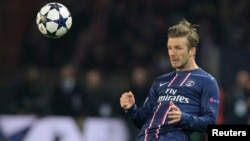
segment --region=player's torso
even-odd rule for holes
[[[162,77],[155,81],[154,88],[156,100],[154,103],[152,112],[146,123],[143,128],[145,128],[149,134],[151,132],[153,133],[157,131],[158,133],[159,134],[164,131],[164,129],[168,130],[173,127],[167,125],[168,119],[167,114],[171,109],[169,105],[170,100],[171,102],[172,100],[174,104],[180,108],[182,112],[189,113],[195,115],[199,115],[200,113],[200,103],[202,92],[203,84],[199,83],[202,81],[200,77],[200,75],[194,75],[193,76],[191,72],[190,73],[186,72],[188,73],[182,73],[169,75],[164,77]]]
[[[155,104],[155,106],[159,105],[161,103],[163,108],[164,107],[168,107],[170,101],[174,101],[172,102],[177,106],[184,112],[195,114],[198,114],[200,110],[200,103],[202,92],[203,84],[201,83],[202,77],[199,76],[201,75],[196,75],[191,72],[183,72],[181,73],[174,74],[164,77],[160,78],[158,82],[157,80],[155,85],[156,85],[155,89],[157,100]]]

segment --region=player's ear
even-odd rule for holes
[[[196,52],[196,47],[191,47],[189,51],[190,55],[191,56],[195,56]]]

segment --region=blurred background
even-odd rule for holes
[[[199,32],[201,38],[196,59],[200,67],[214,75],[219,82],[221,93],[219,124],[250,124],[250,35],[250,5],[248,0],[126,0],[57,0],[70,10],[73,20],[72,26],[68,34],[59,39],[48,39],[38,31],[35,21],[37,13],[43,5],[53,1],[45,0],[0,0],[0,7],[0,127],[0,141],[28,141],[33,139],[38,140],[32,131],[37,131],[33,127],[40,127],[38,123],[49,117],[48,123],[62,120],[61,117],[70,117],[70,126],[72,119],[76,122],[78,139],[90,141],[111,141],[111,137],[120,141],[133,141],[138,131],[124,114],[119,105],[119,96],[125,91],[131,90],[135,93],[137,105],[142,105],[150,85],[156,76],[171,71],[166,48],[167,28],[184,18],[193,23],[200,25]],[[61,135],[53,132],[50,139],[43,139],[43,141],[68,141]],[[201,141],[206,140],[204,136],[195,133],[193,140]],[[117,122],[117,130],[107,130],[112,124]],[[110,134],[96,135],[98,131],[109,131]],[[47,132],[38,131],[46,136]],[[50,127],[42,127],[47,131]],[[118,135],[118,139],[111,135]],[[92,138],[97,136],[100,138]]]

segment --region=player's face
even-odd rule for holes
[[[188,41],[186,37],[177,37],[175,38],[169,38],[167,43],[168,53],[170,58],[171,66],[177,70],[183,70],[188,69],[188,67],[190,63],[190,58],[193,58],[194,54],[193,52],[194,50],[193,48],[191,49],[188,48]]]

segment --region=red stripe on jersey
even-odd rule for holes
[[[156,110],[155,111],[150,123],[148,128],[145,129],[145,136],[144,141],[148,141],[148,129],[150,129],[151,128],[153,123],[155,119],[155,116],[158,111],[159,110],[161,105],[162,105],[162,102],[160,102]]]
[[[180,85],[181,87],[188,78],[191,74],[192,73],[188,73],[181,83],[180,83],[179,87]]]
[[[168,85],[169,86],[171,86],[175,79],[177,78],[178,74],[176,73],[175,77],[172,79]]]
[[[161,124],[159,124],[157,130],[156,128],[156,132],[155,137],[158,138],[159,131],[161,127],[165,122],[168,114],[171,109],[171,106],[169,105],[166,110],[164,116],[163,116]]]

